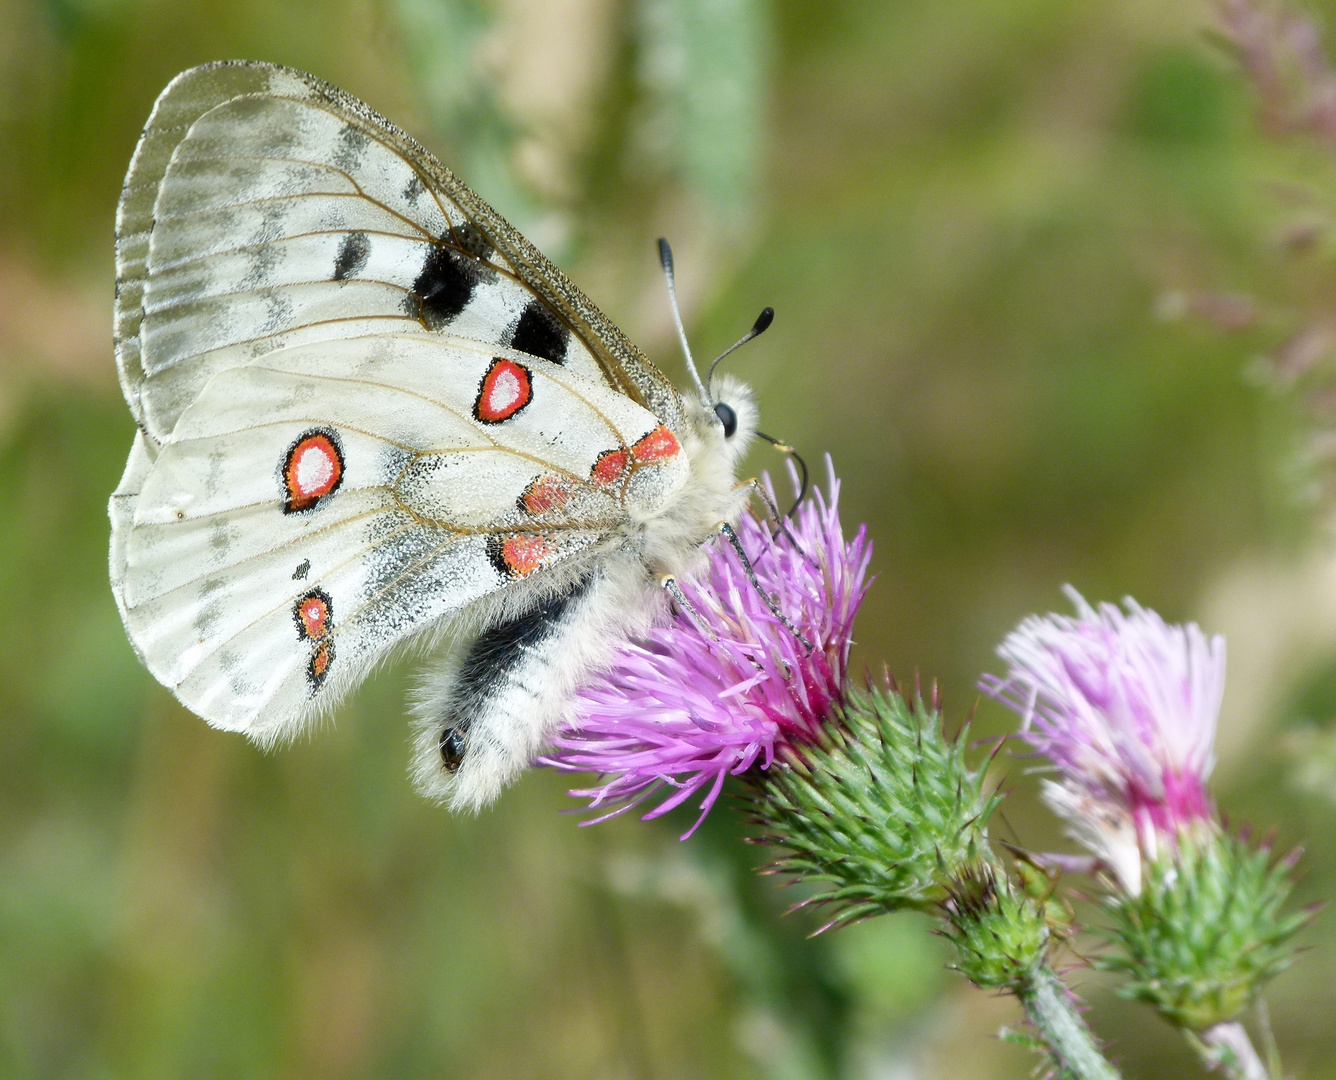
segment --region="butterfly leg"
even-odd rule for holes
[[[719,637],[700,617],[696,609],[686,597],[676,579],[670,575],[662,575],[659,580],[661,586],[668,592],[680,609],[684,611],[692,621],[698,631],[713,642],[719,642]],[[751,663],[759,673],[765,674],[765,669],[753,658],[749,658]]]
[[[724,536],[739,558],[750,583],[775,617],[802,643],[809,653],[814,649],[814,645],[797,628],[779,608],[774,598],[764,590],[734,528],[728,522],[719,524],[719,532]]]
[[[749,488],[759,497],[765,506],[769,520],[787,535],[787,531],[784,524],[784,518],[780,513],[777,505],[770,493],[760,482],[759,478],[753,476],[736,484],[732,490],[737,491]]]
[[[694,606],[685,595],[676,578],[667,574],[659,576],[659,584],[670,595],[677,606],[688,615],[699,632],[713,641],[717,641],[718,637],[710,627],[702,619]]]
[[[788,528],[787,517],[780,514],[777,505],[767,489],[760,482],[758,478],[752,477],[735,485],[734,491],[749,488],[759,496],[766,508],[769,520],[776,528],[776,535],[783,535],[808,564],[817,569],[818,564],[807,552]]]

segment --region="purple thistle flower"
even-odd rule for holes
[[[699,579],[679,583],[696,614],[675,610],[668,622],[621,650],[611,669],[576,694],[572,720],[560,729],[544,762],[563,770],[600,773],[599,785],[570,792],[607,812],[582,824],[592,824],[631,808],[667,786],[671,793],[643,817],[655,818],[704,791],[700,816],[683,838],[690,836],[715,803],[727,777],[770,765],[784,748],[814,741],[843,690],[854,618],[866,590],[871,546],[863,526],[849,544],[844,541],[837,510],[839,483],[831,469],[829,502],[817,491],[786,524],[793,538],[771,536],[768,526],[745,515],[737,531],[760,584],[794,628],[785,626],[749,581],[741,562],[729,544],[717,539],[708,548],[708,569]],[[796,628],[814,647],[810,649],[792,632]]]
[[[981,688],[1022,715],[1021,738],[1052,762],[1060,779],[1045,782],[1044,794],[1051,807],[1067,821],[1072,835],[1113,871],[1129,894],[1140,892],[1142,858],[1153,859],[1161,842],[1174,843],[1179,831],[1211,821],[1214,813],[1205,784],[1214,764],[1213,745],[1225,674],[1225,642],[1221,636],[1207,637],[1196,624],[1172,626],[1128,598],[1125,612],[1110,603],[1094,609],[1070,586],[1065,591],[1078,610],[1075,618],[1055,614],[1029,617],[1003,641],[997,652],[1010,666],[1006,677],[985,676]]]

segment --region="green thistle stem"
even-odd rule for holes
[[[1102,1055],[1090,1031],[1058,977],[1047,964],[1043,964],[1014,987],[1013,991],[1024,1008],[1038,1040],[1042,1042],[1060,1076],[1067,1080],[1118,1080],[1119,1074]]]
[[[1256,1051],[1248,1034],[1240,1022],[1235,1021],[1216,1024],[1197,1035],[1189,1033],[1189,1041],[1209,1069],[1217,1069],[1231,1080],[1269,1080],[1269,1071]]]
[[[940,908],[945,925],[942,932],[957,948],[957,970],[978,987],[1011,993],[1020,1001],[1031,1024],[1029,1034],[1008,1036],[1012,1040],[1048,1056],[1057,1076],[1070,1080],[1116,1080],[1118,1074],[1103,1056],[1077,1008],[1076,998],[1067,992],[1048,962],[1052,939],[1047,906],[1020,886],[1000,866],[990,861],[963,867],[948,885],[949,897]]]

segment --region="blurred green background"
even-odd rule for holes
[[[1282,242],[1296,219],[1320,232],[1336,202],[1336,152],[1316,141],[1267,138],[1234,60],[1210,36],[1212,5],[1141,0],[238,0],[0,0],[0,1076],[7,1078],[831,1078],[1026,1077],[1035,1061],[994,1034],[1016,1011],[942,969],[947,956],[914,916],[886,918],[809,942],[810,918],[790,915],[730,811],[679,845],[688,816],[578,828],[561,777],[536,771],[477,819],[455,818],[416,797],[407,779],[406,664],[379,675],[318,737],[268,755],[189,716],[136,665],[106,584],[106,506],[134,432],[116,385],[110,338],[113,217],[121,178],[155,95],[176,71],[211,58],[244,57],[294,64],[347,88],[416,134],[548,251],[679,379],[652,239],[671,236],[697,353],[712,356],[772,303],[776,326],[729,364],[759,390],[764,427],[841,470],[845,523],[870,522],[879,576],[858,624],[862,659],[943,680],[948,714],[962,720],[996,643],[1025,613],[1061,606],[1064,581],[1096,600],[1125,596],[1228,634],[1231,659],[1216,788],[1228,817],[1307,845],[1300,903],[1333,895],[1336,859],[1336,547],[1304,447],[1323,405],[1283,391],[1258,358],[1336,309],[1332,245]],[[1336,1077],[1336,920],[1329,913],[1305,934],[1310,949],[1267,995],[1286,1066],[1301,1077]],[[1093,1022],[1131,1078],[1200,1075],[1175,1034],[1090,973],[1074,973]],[[1007,759],[1006,837],[1039,849],[1064,845],[1021,762]],[[1004,731],[1008,717],[983,702],[976,732]]]

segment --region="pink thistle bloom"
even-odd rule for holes
[[[871,546],[864,527],[846,544],[837,512],[839,484],[831,471],[829,502],[817,491],[786,524],[793,538],[771,536],[769,526],[745,515],[737,531],[758,580],[793,627],[780,620],[754,588],[733,548],[720,537],[708,547],[709,568],[699,579],[679,582],[696,615],[675,609],[669,621],[622,650],[610,670],[577,693],[571,720],[558,731],[545,763],[564,770],[600,773],[599,785],[570,792],[607,812],[582,824],[593,824],[628,809],[667,787],[669,795],[643,817],[656,818],[703,791],[700,816],[683,838],[691,835],[715,803],[727,777],[767,768],[785,748],[813,741],[843,692],[854,618],[866,590]],[[794,628],[814,646],[810,649],[794,634]]]
[[[1212,821],[1213,809],[1205,784],[1214,765],[1213,746],[1225,675],[1225,644],[1222,636],[1207,637],[1196,624],[1172,627],[1128,598],[1125,612],[1110,603],[1094,609],[1070,586],[1065,591],[1078,610],[1075,618],[1055,614],[1029,617],[1003,641],[997,652],[1010,666],[1006,677],[985,676],[981,688],[1022,715],[1021,737],[1054,764],[1059,779],[1046,781],[1043,792],[1051,807],[1068,822],[1071,834],[1115,874],[1129,894],[1139,894],[1142,858],[1154,859],[1161,843],[1173,844],[1179,831]]]

